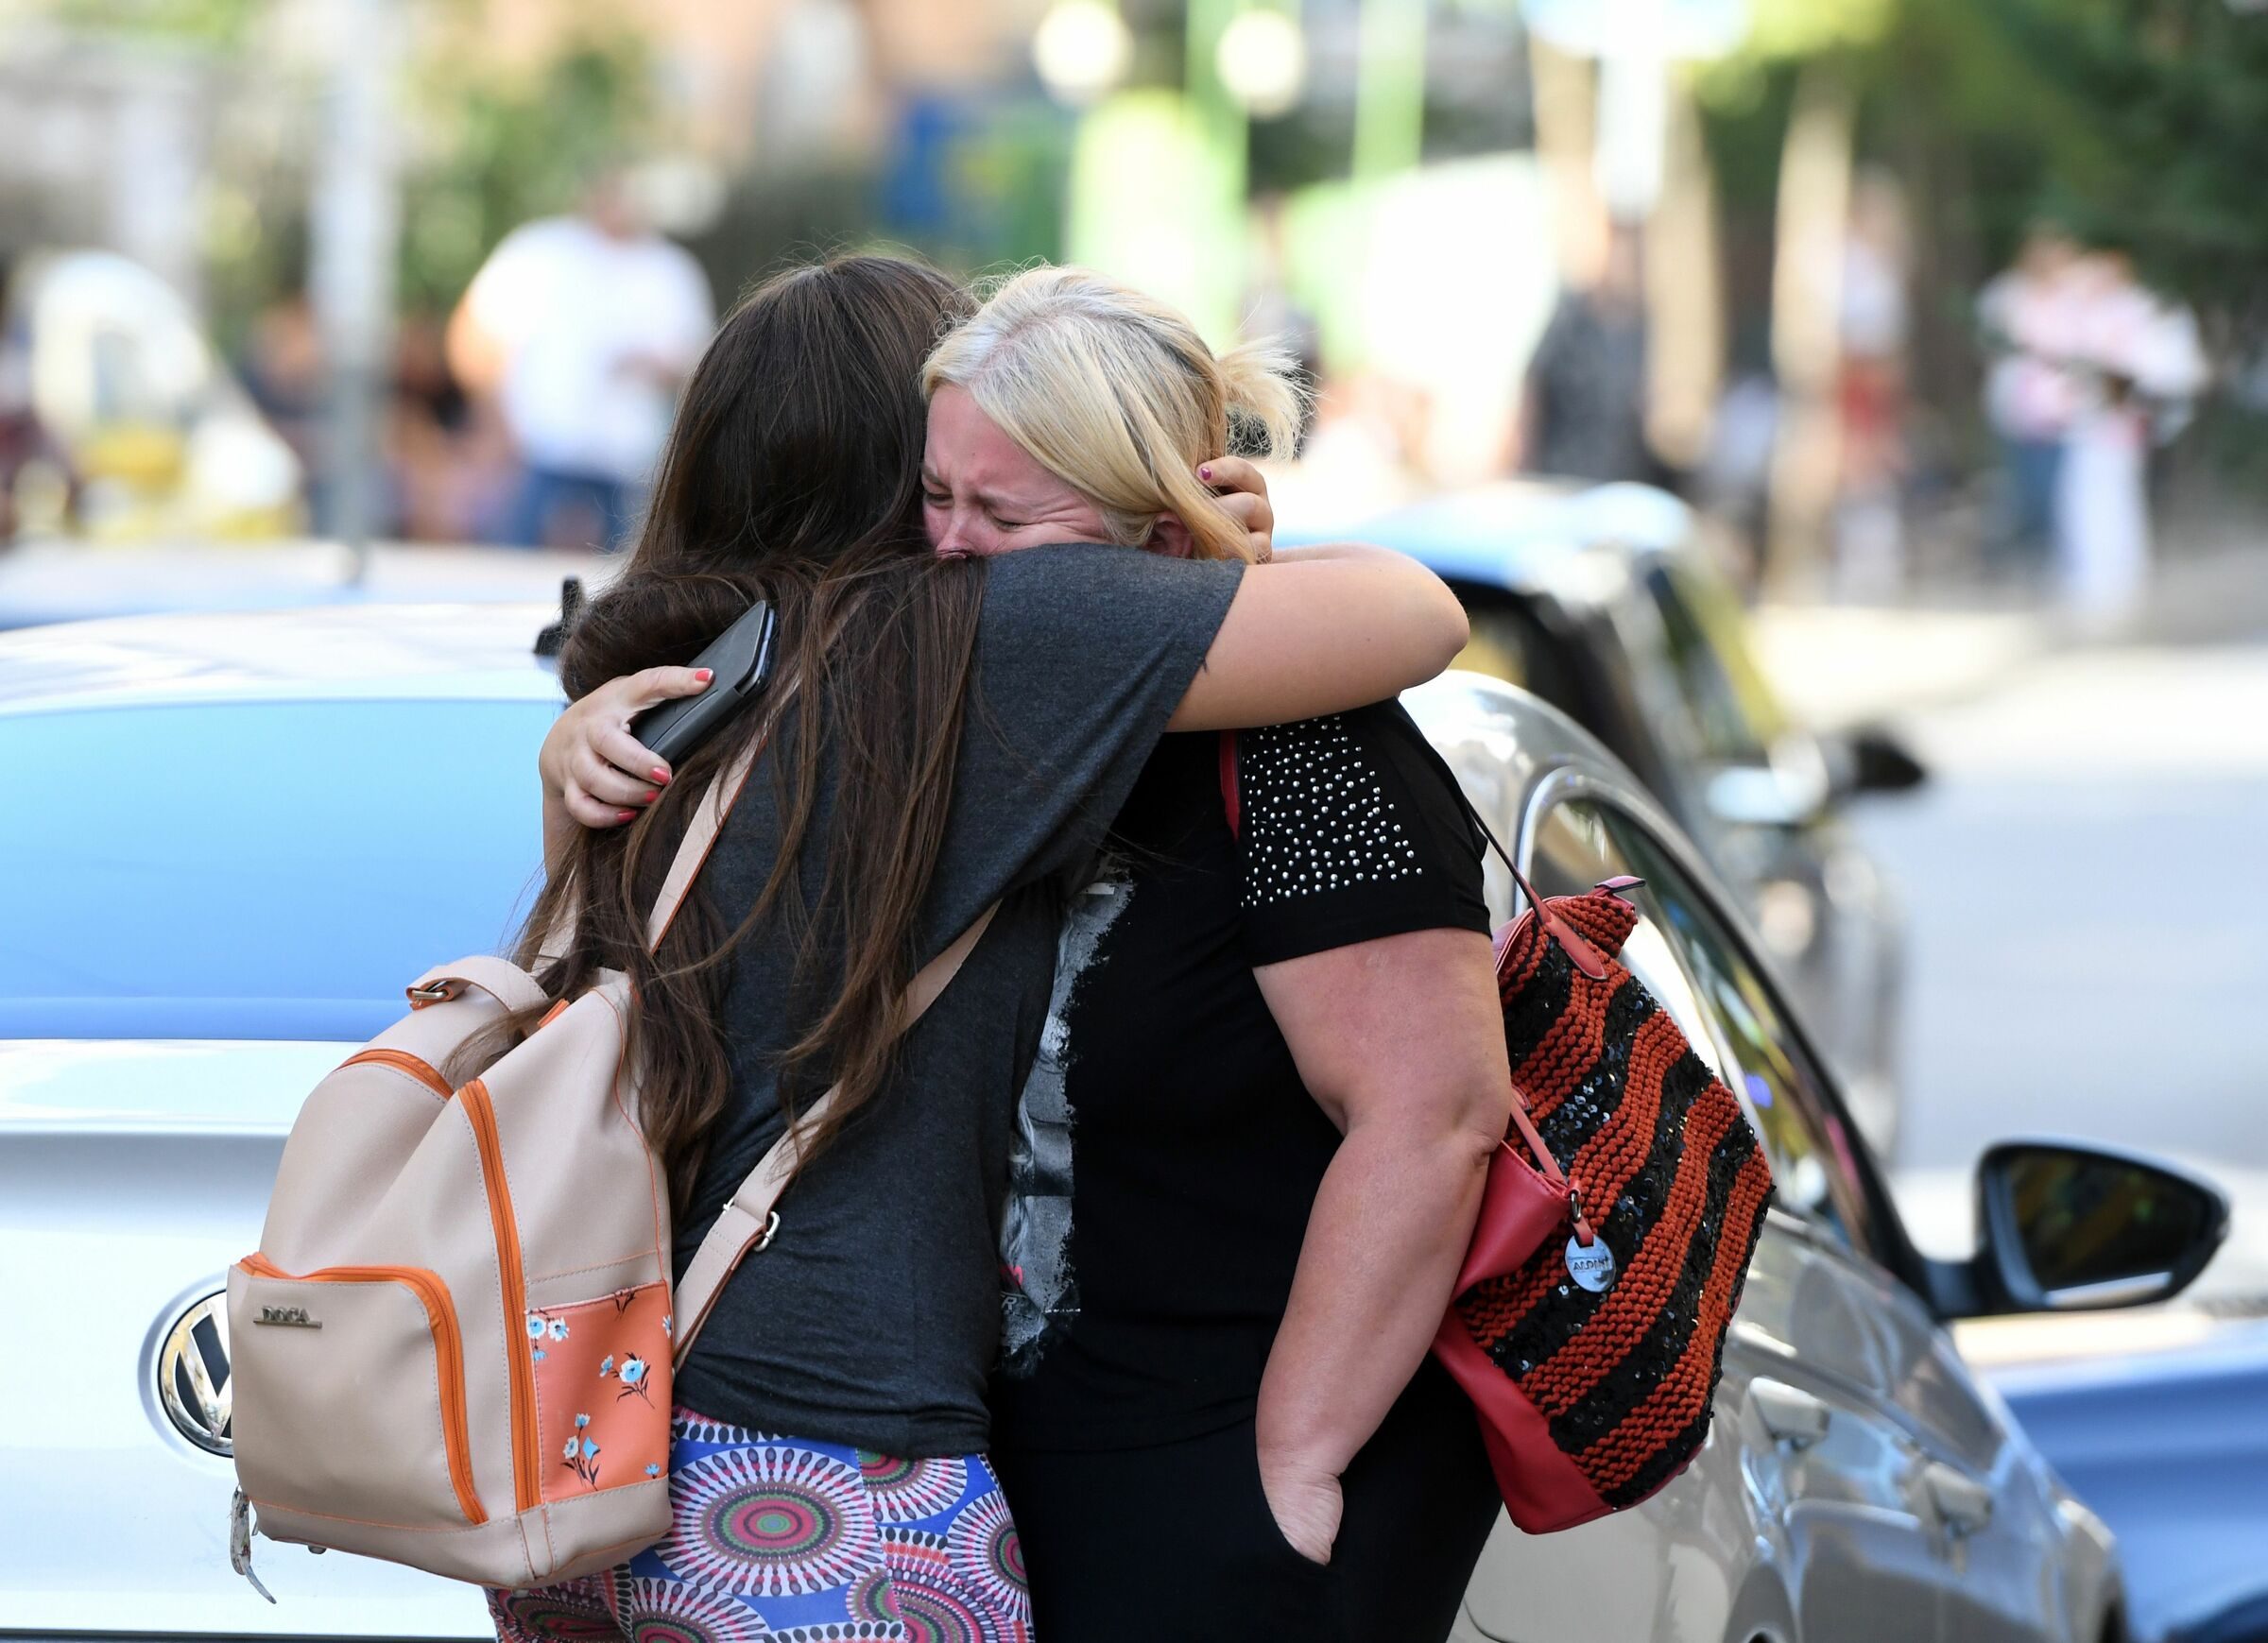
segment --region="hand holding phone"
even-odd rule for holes
[[[694,659],[691,667],[711,670],[714,677],[700,694],[662,703],[631,720],[630,732],[672,769],[754,698],[768,680],[773,657],[776,616],[768,601],[759,600]]]

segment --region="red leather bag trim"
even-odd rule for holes
[[[1229,830],[1233,837],[1241,837],[1241,794],[1237,732],[1228,728],[1218,733],[1218,782]]]
[[[1431,1350],[1473,1401],[1484,1443],[1500,1493],[1515,1525],[1528,1533],[1555,1532],[1607,1515],[1610,1510],[1572,1461],[1555,1445],[1543,1417],[1504,1373],[1482,1352],[1468,1332],[1453,1308],[1446,1316]]]
[[[1555,1187],[1540,1172],[1507,1147],[1501,1145],[1490,1160],[1482,1209],[1454,1292],[1460,1295],[1479,1281],[1517,1272],[1569,1218],[1565,1190]]]

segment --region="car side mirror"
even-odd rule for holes
[[[1981,1249],[1972,1267],[1973,1314],[2134,1307],[2169,1298],[2184,1290],[2205,1268],[2227,1232],[2228,1202],[2216,1188],[2181,1171],[2114,1151],[2040,1140],[1995,1145],[1980,1161],[1977,1181]]]
[[[1704,801],[1710,814],[1720,821],[1735,825],[1772,828],[1797,828],[1816,819],[1825,808],[1828,796],[1823,786],[1771,764],[1734,764],[1718,767],[1709,775],[1704,790]]]
[[[1902,738],[1881,727],[1868,727],[1852,731],[1846,739],[1847,757],[1846,791],[1852,794],[1907,792],[1926,783],[1929,776],[1928,768],[1912,751]]]
[[[1707,809],[1719,821],[1737,825],[1796,829],[1818,818],[1833,799],[1833,775],[1825,748],[1811,737],[1797,733],[1780,738],[1762,760],[1722,764],[1710,771],[1702,796]]]

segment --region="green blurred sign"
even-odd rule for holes
[[[1072,166],[1066,247],[1069,261],[1098,268],[1184,310],[1216,346],[1234,340],[1247,277],[1246,231],[1241,156],[1226,154],[1217,130],[1194,116],[1186,98],[1172,89],[1148,88],[1119,93],[1091,111],[1081,121]]]

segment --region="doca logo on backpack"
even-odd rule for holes
[[[673,1293],[667,1176],[640,1131],[637,1078],[624,1061],[627,981],[616,971],[576,999],[551,1003],[529,972],[485,955],[434,967],[406,988],[411,1011],[325,1078],[308,1098],[284,1147],[260,1247],[228,1275],[236,1467],[232,1561],[250,1580],[250,1508],[264,1536],[373,1556],[490,1586],[526,1588],[618,1564],[666,1532],[671,1377],[733,1268],[779,1229],[774,1205],[795,1168],[797,1132],[782,1138],[742,1184]],[[648,945],[659,947],[757,756],[753,745],[704,793],[648,919]],[[989,911],[913,980],[900,1016],[903,1032],[943,990],[991,918]],[[540,1021],[467,1081],[443,1074],[492,1029],[542,1012]],[[833,1090],[801,1115],[804,1127],[823,1120]]]

